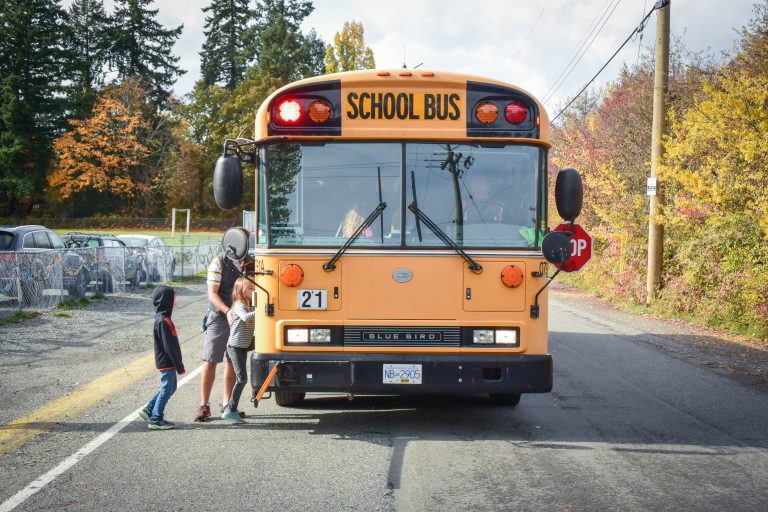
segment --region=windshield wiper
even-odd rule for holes
[[[482,272],[483,268],[475,261],[457,244],[418,207],[414,195],[414,200],[408,207],[409,210],[414,213],[417,221],[421,220],[443,243],[458,253],[467,263],[471,271],[478,273]]]
[[[334,255],[330,260],[323,265],[323,269],[327,271],[332,271],[336,268],[335,263],[358,238],[363,234],[383,211],[387,205],[384,201],[380,201],[376,208],[371,212],[360,226],[352,233],[344,244]]]

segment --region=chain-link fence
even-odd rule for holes
[[[126,247],[74,248],[33,252],[0,252],[0,318],[8,316],[19,310],[40,310],[49,309],[68,299],[78,299],[98,293],[106,294],[129,291],[151,283],[162,283],[178,278],[190,277],[205,272],[212,258],[220,252],[220,245],[217,241],[191,245],[178,245],[155,248],[147,247]]]

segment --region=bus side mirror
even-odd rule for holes
[[[583,196],[583,185],[581,176],[575,169],[567,168],[559,171],[556,179],[555,192],[555,196],[556,206],[559,214],[566,222],[574,222],[581,212]]]
[[[545,258],[548,262],[558,267],[566,263],[571,258],[571,239],[566,233],[559,231],[551,231],[542,239],[542,251]]]
[[[228,210],[236,207],[240,205],[243,193],[243,173],[241,163],[237,156],[231,155],[223,155],[217,159],[215,166],[213,180],[213,187],[215,202],[221,209]]]

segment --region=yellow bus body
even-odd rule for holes
[[[463,259],[449,248],[351,248],[337,261],[335,271],[326,271],[323,266],[338,248],[271,247],[268,243],[257,244],[253,251],[257,271],[272,271],[258,275],[257,308],[252,384],[258,390],[270,368],[279,362],[283,366],[270,390],[283,392],[282,403],[289,404],[306,391],[335,391],[352,393],[481,392],[513,397],[522,392],[547,392],[551,387],[551,364],[547,343],[547,291],[539,295],[540,315],[533,319],[529,310],[546,279],[541,273],[546,268],[539,243],[527,249],[466,249],[483,268],[482,274],[471,271]],[[429,141],[519,143],[549,149],[548,117],[542,105],[527,92],[503,82],[451,73],[398,69],[349,72],[312,78],[289,84],[267,98],[256,114],[255,139],[258,146],[295,141]],[[418,332],[451,328],[465,336],[471,327],[518,329],[519,346],[472,346],[464,341],[458,346],[420,346],[418,341],[388,346],[385,340],[373,347],[359,344],[290,344],[285,339],[286,327],[337,327],[349,332],[371,331],[362,335],[386,337],[387,332],[418,338]],[[469,134],[467,117],[474,115],[467,83],[501,87],[518,93],[530,101],[536,137],[504,132],[488,135]],[[313,95],[327,83],[335,83],[339,105],[333,105],[340,118],[336,133],[291,133],[290,126],[276,134],[273,128],[277,99]],[[422,365],[421,384],[381,384],[381,367],[384,363]],[[327,290],[327,310],[299,310],[297,289]],[[287,265],[299,265],[305,274],[298,288],[283,284],[280,274]],[[501,282],[502,269],[511,265],[522,269],[523,283],[513,288]],[[546,206],[541,199],[538,229],[546,229]],[[401,268],[413,275],[406,283],[392,277]],[[267,300],[267,291],[275,313],[270,316],[263,313]],[[436,102],[442,102],[441,120],[437,118]],[[377,98],[389,103],[377,107]]]

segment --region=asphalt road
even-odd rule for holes
[[[585,310],[578,301],[565,296],[552,302],[550,347],[555,361],[555,387],[551,394],[525,395],[516,408],[492,406],[484,397],[407,398],[318,396],[299,408],[281,408],[266,400],[257,411],[246,402],[247,424],[231,427],[222,420],[200,425],[190,422],[199,397],[199,377],[190,379],[169,402],[167,417],[179,423],[178,431],[150,432],[139,422],[132,423],[18,506],[15,510],[269,510],[302,511],[349,510],[448,511],[483,510],[548,511],[645,510],[768,511],[768,394],[766,388],[707,364],[672,339],[650,333],[653,329]],[[157,376],[150,373],[89,409],[44,428],[51,429],[0,457],[0,504],[145,402],[155,392]],[[178,324],[189,368],[200,353],[197,316],[190,313]],[[199,299],[199,290],[184,299],[191,304]],[[220,375],[213,396],[220,396]]]

